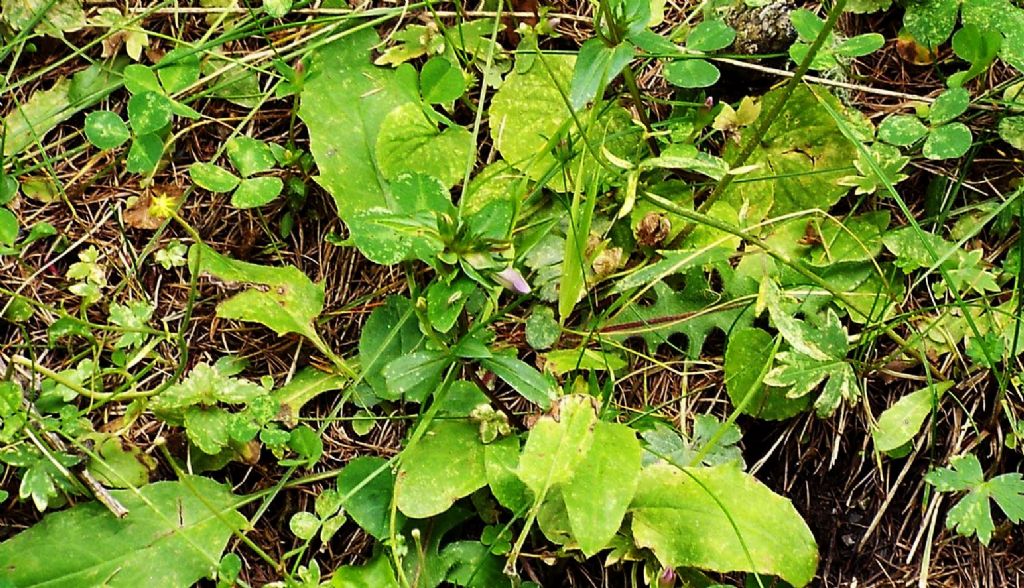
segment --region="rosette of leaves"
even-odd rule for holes
[[[196,365],[184,380],[165,389],[152,400],[151,407],[155,414],[169,424],[184,427],[188,438],[194,447],[208,455],[217,455],[229,447],[241,454],[243,445],[255,439],[278,414],[279,407],[267,388],[237,376],[244,368],[244,363],[225,355],[213,365],[202,363]]]
[[[244,209],[262,206],[276,199],[284,187],[283,181],[277,177],[263,174],[288,161],[289,155],[283,147],[245,136],[238,136],[230,138],[225,146],[228,159],[241,178],[225,168],[215,164],[201,162],[192,164],[189,169],[190,176],[197,185],[213,193],[232,193],[231,202],[232,206]]]
[[[905,114],[888,116],[878,127],[878,138],[887,143],[901,147],[910,147],[925,138],[921,153],[926,157],[935,160],[958,158],[964,155],[972,146],[973,136],[969,128],[964,124],[953,120],[965,113],[970,104],[970,95],[965,88],[952,88],[939,95],[923,117]],[[921,121],[924,117],[928,125]]]
[[[884,37],[877,33],[867,33],[844,39],[831,31],[821,48],[811,61],[810,70],[826,70],[838,67],[849,60],[868,55],[884,46]],[[809,52],[811,45],[823,29],[826,22],[807,9],[800,8],[790,13],[790,19],[800,39],[789,47],[789,56],[798,64],[803,62]]]
[[[864,149],[858,153],[857,159],[853,162],[858,174],[846,176],[838,179],[839,184],[854,187],[856,195],[868,195],[883,190],[883,194],[887,194],[886,186],[893,186],[910,176],[901,172],[909,162],[910,158],[903,155],[897,147],[884,143],[877,142],[870,145],[865,145]]]

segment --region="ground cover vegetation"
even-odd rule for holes
[[[294,0],[107,3],[72,0],[2,0],[0,117],[0,586],[153,586],[409,587],[600,586],[1008,585],[1019,582],[1024,511],[1021,312],[1024,115],[1024,8],[1012,0],[838,0],[823,4],[765,0],[596,0],[364,3]]]

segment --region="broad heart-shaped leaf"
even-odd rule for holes
[[[455,125],[439,131],[436,124],[428,119],[422,108],[415,104],[403,104],[390,111],[382,122],[375,144],[375,154],[381,173],[390,181],[404,174],[415,173],[436,177],[448,187],[454,186],[463,179],[474,148],[473,135],[463,127]]]
[[[84,131],[90,143],[101,149],[112,149],[121,145],[130,138],[130,131],[122,119],[114,112],[104,110],[89,113],[86,117]]]
[[[395,498],[398,509],[408,517],[417,519],[430,517],[445,512],[460,498],[467,496],[487,484],[484,466],[484,446],[480,440],[478,428],[474,423],[457,421],[435,421],[419,441],[402,452],[395,488]]]
[[[704,59],[679,59],[669,62],[664,69],[665,80],[678,87],[687,88],[704,88],[714,85],[719,79],[721,74],[717,67]]]
[[[130,98],[127,108],[129,122],[134,132],[138,135],[157,132],[165,127],[170,123],[172,116],[169,98],[155,92],[146,91],[134,95]]]
[[[428,60],[421,69],[420,76],[420,93],[424,101],[430,104],[448,103],[458,99],[466,90],[466,80],[460,68],[454,65],[444,57],[436,56]]]
[[[939,125],[951,121],[965,112],[969,106],[970,102],[970,94],[965,88],[951,88],[938,96],[930,108],[928,116],[930,122],[934,125]]]
[[[364,566],[343,566],[337,569],[331,579],[330,586],[336,588],[398,588],[399,586],[387,557],[380,553]]]
[[[726,388],[734,407],[738,407],[745,401],[747,394],[753,394],[753,398],[746,402],[742,412],[766,420],[782,420],[793,416],[805,410],[810,400],[806,397],[796,399],[787,397],[784,389],[768,386],[757,382],[757,378],[765,365],[771,363],[774,358],[772,354],[773,337],[760,328],[752,327],[733,331],[728,340],[724,364]]]
[[[525,171],[532,179],[539,180],[557,163],[553,154],[549,153],[548,142],[557,136],[570,117],[571,113],[559,90],[569,89],[575,64],[575,56],[543,55],[544,63],[535,63],[526,72],[514,71],[507,76],[501,87],[492,98],[490,109],[490,133],[496,147],[506,161],[514,167]]]
[[[954,492],[968,490],[968,494],[953,506],[947,514],[946,527],[950,529],[955,528],[960,535],[967,536],[976,535],[983,545],[988,545],[994,529],[989,498],[993,498],[1010,520],[1016,524],[1024,520],[1024,481],[1021,474],[1017,472],[1000,475],[986,481],[978,458],[972,453],[950,459],[951,467],[933,470],[926,475],[925,480],[942,492]]]
[[[597,97],[597,93],[613,80],[632,59],[635,49],[632,44],[627,41],[615,46],[608,46],[601,39],[591,38],[580,47],[575,65],[569,91],[570,103],[574,109],[579,110]]]
[[[637,488],[641,466],[641,447],[634,430],[625,425],[616,423],[598,422],[594,426],[593,440],[569,482],[562,486],[562,495],[574,537],[585,556],[590,557],[606,547],[618,531],[624,516]]]
[[[324,308],[324,286],[313,283],[305,274],[293,266],[271,267],[239,261],[220,254],[204,244],[193,244],[189,251],[190,268],[196,267],[197,255],[199,263],[198,270],[226,282],[245,284],[251,287],[217,305],[217,315],[225,318],[256,322],[268,327],[280,336],[291,333],[303,335],[320,347],[325,347],[312,322]]]
[[[132,173],[149,173],[156,168],[163,154],[164,142],[158,134],[145,134],[135,136],[130,147],[126,162],[126,170]]]
[[[530,433],[520,458],[517,475],[533,493],[538,504],[543,501],[549,491],[564,484],[570,480],[588,452],[594,439],[594,427],[598,423],[592,397],[581,395],[567,395],[559,400],[557,421],[553,416],[545,416],[539,419]]]
[[[953,382],[938,382],[904,396],[881,414],[872,435],[876,450],[883,453],[889,453],[899,449],[914,438],[924,421],[937,405],[942,394],[952,386]]]
[[[958,158],[962,156],[970,149],[973,139],[970,129],[964,123],[954,122],[933,129],[926,140],[921,152],[926,158],[937,160]]]
[[[906,11],[904,15],[904,25],[917,42],[927,47],[936,48],[948,39],[956,22],[960,3],[956,0],[923,0],[919,2],[911,2],[906,5]]]
[[[777,576],[795,586],[804,586],[814,578],[818,560],[816,543],[809,529],[790,501],[774,493],[750,475],[732,466],[678,468],[660,462],[642,469],[636,495],[631,506],[633,536],[638,546],[651,549],[664,567],[692,567],[721,572],[744,571]]]
[[[387,184],[378,172],[374,148],[382,121],[392,109],[411,100],[396,84],[394,71],[389,68],[379,68],[370,63],[371,51],[380,43],[377,34],[369,28],[351,34],[313,51],[310,72],[302,92],[299,113],[310,133],[310,151],[315,158],[320,175],[315,180],[333,196],[340,217],[347,222],[355,213],[386,204]]]
[[[227,488],[207,478],[188,476],[185,481],[161,482],[147,485],[138,490],[117,490],[110,493],[130,511],[124,519],[118,519],[98,502],[85,503],[45,517],[42,522],[0,544],[0,560],[3,564],[2,579],[14,586],[50,586],[56,588],[79,588],[87,586],[174,588],[191,585],[216,570],[221,554],[233,532],[242,528],[246,520],[233,508],[237,500]]]
[[[759,171],[746,175],[743,182],[734,182],[723,197],[738,210],[748,210],[746,223],[757,222],[769,214],[774,216],[816,208],[827,210],[850,190],[839,184],[838,179],[849,174],[850,168],[858,153],[856,146],[842,135],[834,119],[819,103],[819,99],[827,103],[834,111],[847,118],[846,122],[856,135],[869,135],[870,123],[862,116],[846,108],[823,88],[800,85],[793,93],[746,163],[761,166]],[[762,98],[762,113],[768,112],[782,96],[780,90],[773,90]],[[742,146],[730,141],[722,158],[732,162]],[[754,139],[756,124],[743,129],[741,140],[745,144]]]

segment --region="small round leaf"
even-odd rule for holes
[[[929,121],[935,125],[942,124],[952,120],[964,113],[967,109],[970,103],[970,94],[965,88],[952,88],[939,95],[932,106],[929,115]]]
[[[554,311],[550,308],[546,306],[536,306],[526,322],[526,335],[527,341],[532,348],[539,350],[546,349],[552,347],[558,340],[561,330],[558,322],[554,317]]]
[[[141,135],[158,132],[170,123],[172,116],[170,101],[164,96],[151,91],[147,91],[132,96],[127,105],[130,124],[137,135]]]
[[[17,193],[19,185],[16,179],[13,176],[5,175],[0,178],[0,205],[4,205],[13,200]]]
[[[136,137],[133,141],[128,154],[126,162],[126,169],[131,173],[147,173],[153,171],[159,162],[163,152],[163,142],[160,137],[154,134],[143,134]]]
[[[895,115],[887,118],[880,124],[878,131],[878,137],[883,141],[892,145],[901,146],[910,146],[927,134],[928,129],[917,117],[910,115]]]
[[[226,150],[228,157],[238,172],[244,177],[271,170],[275,165],[274,153],[265,142],[245,136],[237,136],[229,140],[226,145]]]
[[[192,165],[189,169],[189,173],[194,183],[199,186],[211,192],[218,193],[229,192],[238,186],[240,179],[229,171],[220,166],[213,164],[200,162]]]
[[[89,142],[101,149],[113,149],[125,143],[130,137],[130,131],[120,116],[111,111],[102,110],[90,113],[86,116],[84,131]]]
[[[289,521],[289,528],[296,537],[302,540],[309,540],[314,537],[316,533],[320,528],[321,522],[313,513],[302,511],[294,514]]]
[[[1024,150],[1024,116],[1005,117],[999,122],[998,131],[1001,138],[1012,146],[1020,150]]]
[[[451,102],[459,98],[464,92],[466,88],[466,82],[461,70],[443,57],[433,57],[424,64],[420,74],[420,91],[424,101],[430,104],[435,104]]]
[[[922,152],[926,158],[936,160],[958,158],[964,155],[971,146],[973,138],[971,132],[967,126],[961,123],[952,123],[934,129],[925,142]]]
[[[5,208],[0,208],[0,243],[10,246],[13,246],[17,237],[19,229],[19,225],[17,217],[9,210]]]
[[[736,36],[735,30],[723,21],[717,20],[709,20],[699,24],[691,31],[686,40],[687,48],[698,51],[708,52],[726,48],[731,45]]]
[[[274,200],[281,192],[283,188],[283,183],[281,179],[276,177],[260,177],[245,179],[241,181],[231,200],[232,206],[244,209],[262,206]]]
[[[720,76],[719,70],[712,64],[702,59],[683,59],[671,62],[665,66],[664,75],[666,80],[677,87],[688,88],[701,88],[708,87],[716,83]]]

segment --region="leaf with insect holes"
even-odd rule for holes
[[[313,283],[306,275],[293,266],[271,267],[239,261],[220,254],[204,244],[194,244],[189,251],[189,268],[197,268],[200,273],[210,275],[225,282],[246,285],[246,290],[217,305],[217,315],[221,317],[259,323],[269,328],[280,336],[291,333],[303,335],[319,346],[325,347],[314,325],[314,320],[322,312],[324,304],[324,289],[322,285]]]
[[[650,549],[664,567],[691,567],[720,572],[746,571],[779,577],[794,586],[805,586],[814,579],[818,561],[817,546],[809,528],[790,501],[776,494],[753,477],[732,465],[680,468],[666,464],[653,464],[641,470],[637,492],[630,507],[632,535],[638,547]]]
[[[487,481],[484,466],[484,446],[479,437],[478,427],[473,423],[457,421],[435,421],[418,442],[404,450],[400,456],[400,464],[395,485],[395,499],[398,509],[408,517],[416,519],[427,518],[445,512],[459,499],[486,485]]]
[[[182,480],[148,484],[136,490],[114,490],[109,493],[129,510],[127,517],[119,519],[98,502],[81,503],[67,510],[49,515],[41,522],[0,544],[0,561],[5,562],[4,579],[16,586],[53,586],[57,587],[106,586],[113,588],[190,586],[216,571],[219,556],[234,532],[242,529],[247,521],[235,509],[238,500],[227,487],[200,476],[184,476]],[[88,548],[76,549],[70,558],[67,537],[74,537]]]
[[[131,134],[126,124],[116,113],[109,111],[97,111],[89,113],[86,117],[84,131],[89,142],[101,149],[113,149],[120,146],[130,138]]]
[[[950,459],[950,467],[932,470],[924,478],[940,492],[969,492],[949,510],[946,520],[946,527],[957,531],[962,537],[976,535],[983,545],[989,545],[994,528],[989,498],[994,499],[1004,513],[1015,525],[1024,520],[1024,480],[1019,472],[1003,474],[986,481],[978,458],[971,453]]]

